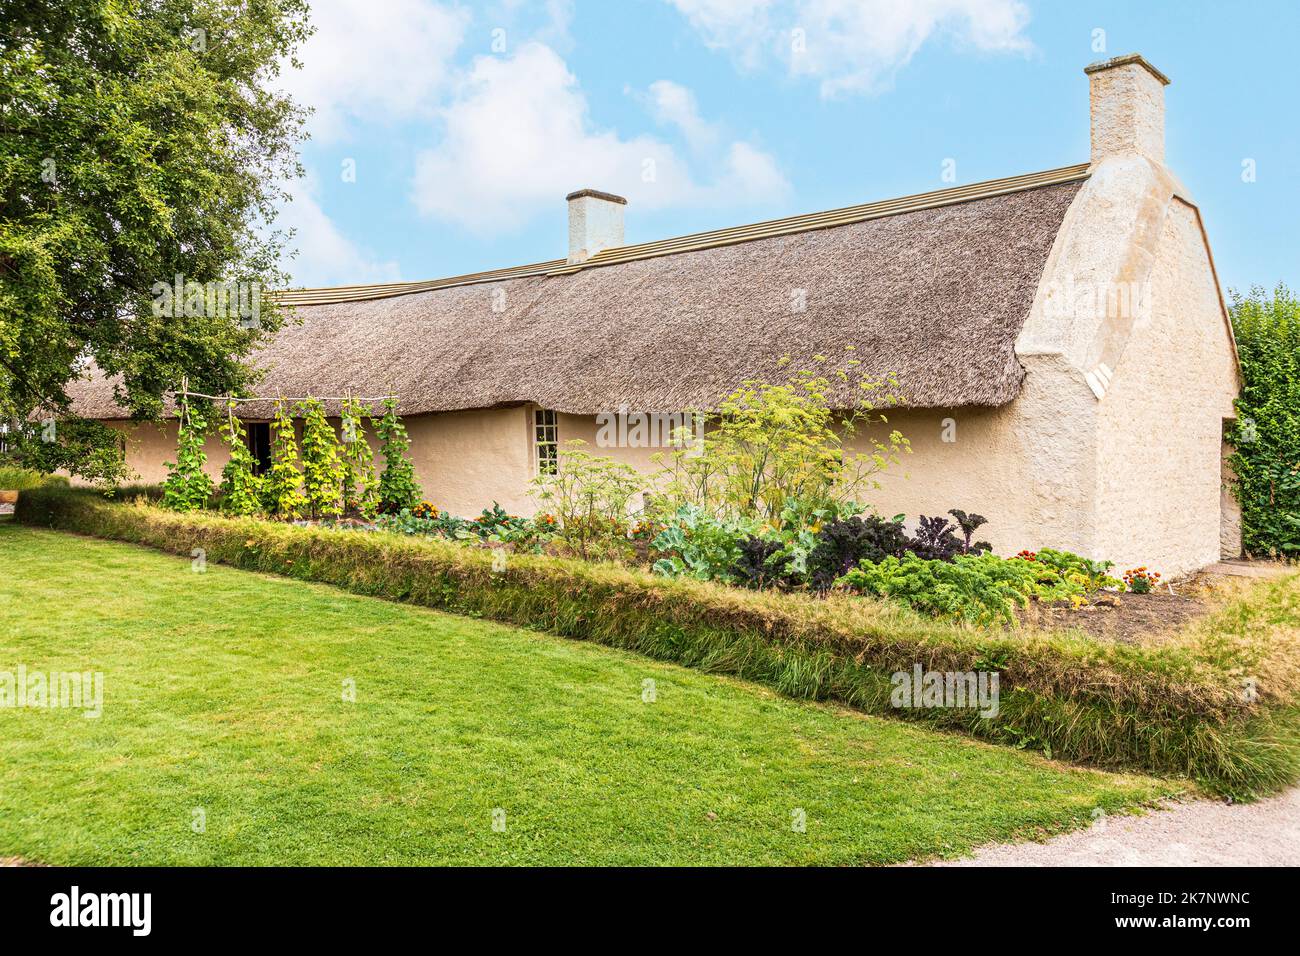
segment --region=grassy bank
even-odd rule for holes
[[[197,575],[188,560],[122,544],[0,524],[0,671],[96,670],[105,674],[102,716],[92,720],[73,710],[0,710],[0,854],[59,864],[863,864],[960,853],[976,845],[1087,824],[1098,807],[1110,813],[1172,791],[1171,784],[1050,763],[1037,756],[821,704],[789,701],[758,687],[590,644],[214,565]],[[504,831],[493,829],[493,810],[504,810]],[[342,699],[347,680],[354,682],[355,702]]]
[[[154,507],[113,503],[88,492],[51,488],[23,495],[17,515],[22,522],[149,545],[184,556],[202,548],[207,561],[333,584],[360,593],[493,619],[631,650],[651,657],[761,682],[790,697],[837,700],[868,712],[906,717],[1100,766],[1191,776],[1209,789],[1242,797],[1282,787],[1300,773],[1294,687],[1273,680],[1246,693],[1242,680],[1274,653],[1250,626],[1248,612],[1214,616],[1214,630],[1184,642],[1146,648],[1074,638],[955,628],[927,621],[898,608],[855,598],[817,599],[799,595],[761,594],[697,582],[664,579],[630,569],[539,557],[511,556],[502,570],[485,551],[437,541],[419,541],[384,535],[299,528],[252,520],[174,514]],[[890,706],[890,675],[917,665],[930,672],[997,670],[1001,676],[1000,714],[992,720],[972,709],[902,710]],[[1300,627],[1295,576],[1241,599],[1259,615]]]

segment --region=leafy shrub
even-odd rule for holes
[[[68,480],[63,477],[42,474],[36,471],[18,466],[0,465],[0,490],[19,491],[34,489],[51,482],[55,483],[68,484]]]
[[[422,501],[413,509],[404,509],[396,514],[379,515],[375,522],[375,529],[401,534],[471,543],[508,543],[515,551],[538,551],[541,542],[551,535],[553,527],[547,523],[509,514],[496,502],[474,519],[460,518],[439,509],[427,501]]]
[[[1234,293],[1230,311],[1241,364],[1243,388],[1235,404],[1238,416],[1228,436],[1234,450],[1230,463],[1235,475],[1233,490],[1241,504],[1243,543],[1247,553],[1300,558],[1300,301],[1283,285],[1278,286],[1270,299],[1263,289],[1254,288],[1246,298]]]
[[[1105,589],[1125,590],[1125,584],[1111,576],[1108,571],[1113,567],[1113,562],[1090,559],[1070,552],[1044,548],[1037,552],[1022,552],[1016,557],[1025,558],[1049,569],[1057,575],[1080,585],[1089,594]]]
[[[842,576],[863,561],[879,561],[888,556],[902,556],[911,542],[899,520],[885,520],[875,516],[854,516],[833,521],[824,525],[818,534],[818,541],[808,558],[807,565],[811,585],[818,590],[827,590]]]
[[[283,401],[276,403],[275,416],[270,426],[272,441],[271,466],[263,476],[262,487],[262,498],[263,510],[268,514],[284,520],[293,520],[299,518],[306,503],[300,491],[302,476],[298,466],[298,451],[294,424]]]
[[[916,535],[911,540],[908,549],[918,557],[927,560],[950,561],[962,550],[962,543],[953,532],[953,524],[944,518],[920,516]]]
[[[102,422],[72,417],[53,421],[30,421],[7,433],[6,441],[10,446],[8,455],[18,466],[47,476],[61,470],[80,478],[108,492],[135,475],[126,464],[124,434]]]
[[[775,586],[789,586],[791,582],[793,555],[785,542],[777,539],[748,535],[738,543],[739,555],[731,570],[732,576],[736,583],[748,588],[760,590]]]
[[[408,535],[435,536],[451,538],[455,536],[454,529],[448,529],[441,513],[435,514],[419,514],[411,509],[403,509],[395,514],[379,514],[375,520],[375,526],[379,530]],[[468,523],[455,518],[458,526]]]
[[[659,555],[653,566],[654,572],[667,577],[687,576],[700,580],[713,580],[729,583],[736,581],[736,568],[742,556],[741,541],[757,532],[756,522],[740,518],[722,519],[695,505],[686,504],[665,519],[666,527],[650,542],[651,553]]]
[[[227,409],[227,419],[220,427],[220,433],[227,446],[229,458],[223,469],[220,487],[219,509],[229,514],[248,516],[258,513],[261,509],[261,478],[255,474],[253,457],[247,445],[245,429],[240,419],[234,415],[234,403],[229,403]]]
[[[380,495],[374,465],[374,456],[364,430],[364,419],[371,416],[371,409],[356,399],[345,399],[342,404],[340,427],[343,471],[341,481],[341,492],[345,512],[358,514],[364,518],[372,519],[378,511]]]
[[[958,509],[952,509],[948,513],[953,516],[963,536],[961,554],[977,554],[992,551],[992,545],[985,541],[973,542],[973,535],[982,526],[987,523],[987,519],[982,515],[970,514]]]
[[[340,517],[344,507],[344,482],[346,470],[342,460],[342,451],[333,428],[325,417],[324,408],[320,400],[308,399],[300,403],[298,411],[303,419],[302,458],[303,495],[307,512],[312,519],[328,516]]]

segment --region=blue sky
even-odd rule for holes
[[[1095,60],[1138,50],[1174,81],[1166,90],[1168,163],[1202,209],[1224,289],[1284,281],[1300,287],[1300,78],[1294,61],[1300,6],[1294,3],[1040,2],[1033,0],[567,0],[321,0],[313,5],[318,33],[301,53],[305,68],[282,81],[302,102],[316,107],[302,159],[307,171],[281,221],[297,228],[298,258],[287,267],[301,285],[425,279],[560,257],[566,253],[565,193],[588,186],[628,195],[627,241],[638,241],[941,188],[945,161],[953,160],[957,184],[1084,162],[1088,157],[1088,87],[1082,68]],[[1244,162],[1253,160],[1254,182],[1243,178]]]

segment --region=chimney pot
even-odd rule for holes
[[[568,205],[569,251],[567,260],[570,264],[584,262],[604,249],[624,245],[624,208],[628,201],[620,196],[592,189],[582,189],[566,195]]]
[[[1171,81],[1139,54],[1133,53],[1092,64],[1084,69],[1090,79],[1091,161],[1094,166],[1111,156],[1140,154],[1156,164],[1164,164],[1164,87]]]

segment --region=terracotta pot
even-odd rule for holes
[[[18,498],[19,492],[15,490],[0,490],[0,504],[16,504]]]

